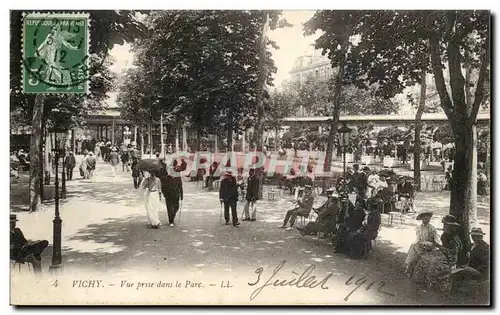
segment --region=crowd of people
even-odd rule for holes
[[[315,195],[312,180],[306,177],[294,182],[293,186],[303,186],[302,196],[296,199],[294,207],[287,211],[280,227],[288,231],[293,230],[297,218],[309,218],[311,213],[316,213],[316,218],[297,228],[301,235],[318,235],[324,237],[332,237],[335,253],[347,253],[352,258],[364,257],[371,249],[372,240],[377,238],[381,224],[381,218],[388,195],[409,201],[407,211],[414,211],[412,201],[415,188],[410,177],[398,177],[393,174],[364,167],[354,164],[348,171],[345,177],[338,180],[336,185],[326,191],[327,200],[319,208],[314,208]],[[489,269],[489,245],[483,241],[483,232],[477,228],[472,230],[471,236],[474,242],[471,247],[465,238],[464,231],[454,216],[448,215],[443,218],[443,233],[439,238],[437,229],[430,223],[433,212],[427,210],[419,212],[416,218],[422,222],[416,229],[416,241],[411,245],[404,265],[405,271],[414,282],[441,289],[445,289],[463,281],[487,279]],[[168,166],[165,159],[156,154],[157,163],[144,168],[135,148],[130,145],[120,149],[115,146],[96,146],[96,152],[84,152],[80,169],[81,176],[92,182],[98,158],[110,165],[113,178],[117,173],[121,161],[121,172],[131,172],[134,188],[141,191],[148,220],[149,226],[154,229],[160,228],[162,224],[159,214],[163,198],[168,216],[168,225],[173,227],[182,207],[183,193],[182,178],[173,174],[185,171],[188,164],[182,159],[174,158]],[[243,221],[257,221],[257,204],[261,191],[261,173],[254,169],[250,169],[246,177],[240,170],[236,176],[228,166],[220,173],[221,164],[214,162],[207,173],[205,186],[212,189],[214,181],[220,180],[219,196],[225,225],[240,226],[237,203],[242,194],[245,202],[242,214]],[[15,226],[16,218],[11,216],[11,258],[17,261],[30,263],[39,271],[41,253],[47,247],[48,241],[28,242],[20,230]],[[65,159],[67,179],[71,181],[76,163],[73,153],[69,152]],[[477,180],[486,181],[481,172]],[[448,169],[448,176],[452,177],[452,169]],[[350,200],[349,195],[355,195],[355,199]]]

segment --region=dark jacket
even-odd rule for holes
[[[183,200],[183,190],[182,181],[180,177],[174,177],[169,174],[169,175],[166,176],[164,180],[160,179],[161,183],[161,189],[164,196],[167,201],[170,200],[179,200],[179,199]]]
[[[248,178],[247,183],[246,200],[249,201],[253,201],[258,200],[259,194],[259,180],[255,175]]]
[[[365,217],[365,212],[362,210],[355,210],[349,214],[345,221],[346,227],[348,231],[355,231],[359,229],[363,226],[363,222]]]
[[[121,155],[121,159],[122,163],[127,163],[129,160],[129,153],[127,151],[123,151]]]
[[[368,214],[367,223],[363,228],[363,238],[366,240],[374,240],[378,235],[378,231],[380,227],[381,223],[381,216],[380,212],[376,211],[375,211]]]
[[[488,244],[482,240],[480,240],[477,245],[475,245],[471,252],[469,261],[468,266],[474,268],[482,274],[487,275],[489,271],[490,249]]]
[[[138,177],[140,176],[140,172],[137,168],[138,161],[136,160],[134,160],[131,165],[132,173],[132,177]]]
[[[22,232],[19,228],[15,228],[14,230],[10,232],[10,258],[15,260],[19,260],[21,257],[22,248],[23,246],[28,244],[27,240],[24,236]]]
[[[325,220],[336,217],[340,212],[340,208],[338,203],[336,200],[330,201],[332,200],[327,200],[324,205],[321,206],[320,211],[318,215],[318,220],[323,221],[321,220]]]
[[[219,198],[224,201],[237,201],[238,199],[238,188],[236,180],[236,178],[232,176],[227,175],[224,179],[222,179],[220,186],[219,194]]]
[[[355,172],[352,176],[352,186],[359,189],[360,190],[365,190],[368,185],[367,180],[367,175],[363,172]]]
[[[70,155],[65,157],[65,164],[67,168],[74,168],[76,164],[76,160],[74,156]]]
[[[308,194],[307,196],[305,193],[303,199],[298,201],[299,211],[299,212],[304,213],[309,213],[312,209],[314,202],[314,197],[312,193]]]
[[[166,200],[176,200],[183,199],[183,190],[182,181],[181,177],[174,177],[167,173],[167,165],[163,162],[160,162],[161,167],[158,176],[160,180],[161,184],[161,189],[164,196]]]

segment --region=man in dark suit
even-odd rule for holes
[[[329,193],[327,201],[318,209],[319,214],[315,221],[316,222],[310,222],[303,228],[297,228],[301,233],[303,235],[308,235],[318,233],[318,232],[333,231],[335,227],[335,223],[338,215],[340,211],[340,208],[338,200],[339,198],[338,194],[333,194],[333,191],[328,190],[327,194]]]
[[[174,176],[168,173],[166,163],[165,165],[164,159],[160,159],[160,163],[161,167],[160,170],[159,175],[161,186],[162,193],[165,199],[166,205],[169,220],[169,224],[172,228],[174,225],[175,217],[179,209],[180,205],[180,200],[183,200],[183,191],[182,178],[179,173],[179,176]],[[182,166],[177,165],[176,159],[173,164],[173,168],[174,172],[181,173]]]
[[[27,262],[33,264],[33,269],[35,273],[41,273],[41,255],[42,253],[48,245],[48,241],[44,240],[40,241],[30,242],[25,238],[21,230],[16,227],[17,217],[15,214],[10,214],[10,259],[14,260],[19,263],[23,263]]]
[[[259,179],[255,175],[255,169],[249,169],[249,177],[247,180],[246,199],[246,203],[244,209],[244,217],[243,221],[256,221],[256,208],[255,204],[258,199],[259,195]],[[252,207],[252,213],[250,218],[249,208]]]
[[[288,231],[292,230],[294,224],[297,216],[305,217],[309,215],[312,209],[314,202],[314,197],[312,193],[312,186],[306,185],[304,189],[304,194],[301,200],[297,201],[298,206],[290,210],[288,210],[284,219],[283,225],[278,228],[284,228]],[[290,219],[290,225],[287,229],[285,224],[287,224]]]
[[[238,199],[238,188],[237,184],[236,179],[232,174],[232,170],[228,168],[226,171],[226,174],[221,182],[220,186],[219,195],[221,203],[224,203],[224,214],[226,225],[229,225],[229,208],[231,208],[231,215],[234,228],[240,224],[238,221],[238,216],[236,208]]]
[[[362,198],[366,200],[366,189],[368,185],[367,179],[367,175],[363,170],[359,170],[359,166],[358,164],[354,164],[353,166],[354,172],[352,176],[352,185],[356,193]]]
[[[76,160],[73,154],[74,153],[70,151],[68,156],[65,157],[66,176],[67,181],[68,180],[72,180],[73,172],[74,167],[75,169],[76,164]]]

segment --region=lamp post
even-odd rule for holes
[[[63,265],[62,261],[61,246],[62,232],[61,234],[62,225],[62,221],[60,217],[59,204],[59,178],[58,171],[59,165],[59,159],[61,155],[64,157],[65,145],[65,138],[66,132],[63,130],[57,129],[53,129],[50,131],[54,133],[53,144],[53,148],[55,152],[55,212],[55,216],[53,222],[53,252],[52,263],[49,269],[52,272],[57,272],[61,271]],[[63,181],[65,177],[63,172]],[[63,170],[64,168],[64,161],[63,163]]]
[[[350,144],[350,134],[352,130],[348,128],[345,122],[343,122],[343,126],[338,129],[339,137],[339,141],[342,148],[343,156],[343,177],[345,181],[346,179],[346,150],[347,148]]]

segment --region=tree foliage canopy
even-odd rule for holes
[[[134,64],[140,70],[131,70],[134,74],[128,73],[135,81],[144,80],[136,85],[133,80],[124,83],[119,98],[119,104],[124,107],[127,118],[145,114],[143,120],[158,120],[160,111],[166,113],[178,121],[187,121],[205,132],[221,133],[230,123],[234,129],[250,125],[254,122],[257,103],[259,63],[258,52],[264,16],[262,11],[158,11],[151,14],[146,21],[149,31],[146,36],[137,42],[133,48],[136,55]],[[280,11],[269,11],[271,29],[286,25],[285,21],[280,20]],[[268,50],[267,66],[268,70],[267,84],[272,86],[272,75],[276,70],[270,51]],[[275,42],[268,40],[268,47],[277,47]],[[141,89],[147,85],[147,92]],[[147,108],[146,112],[137,107]]]

